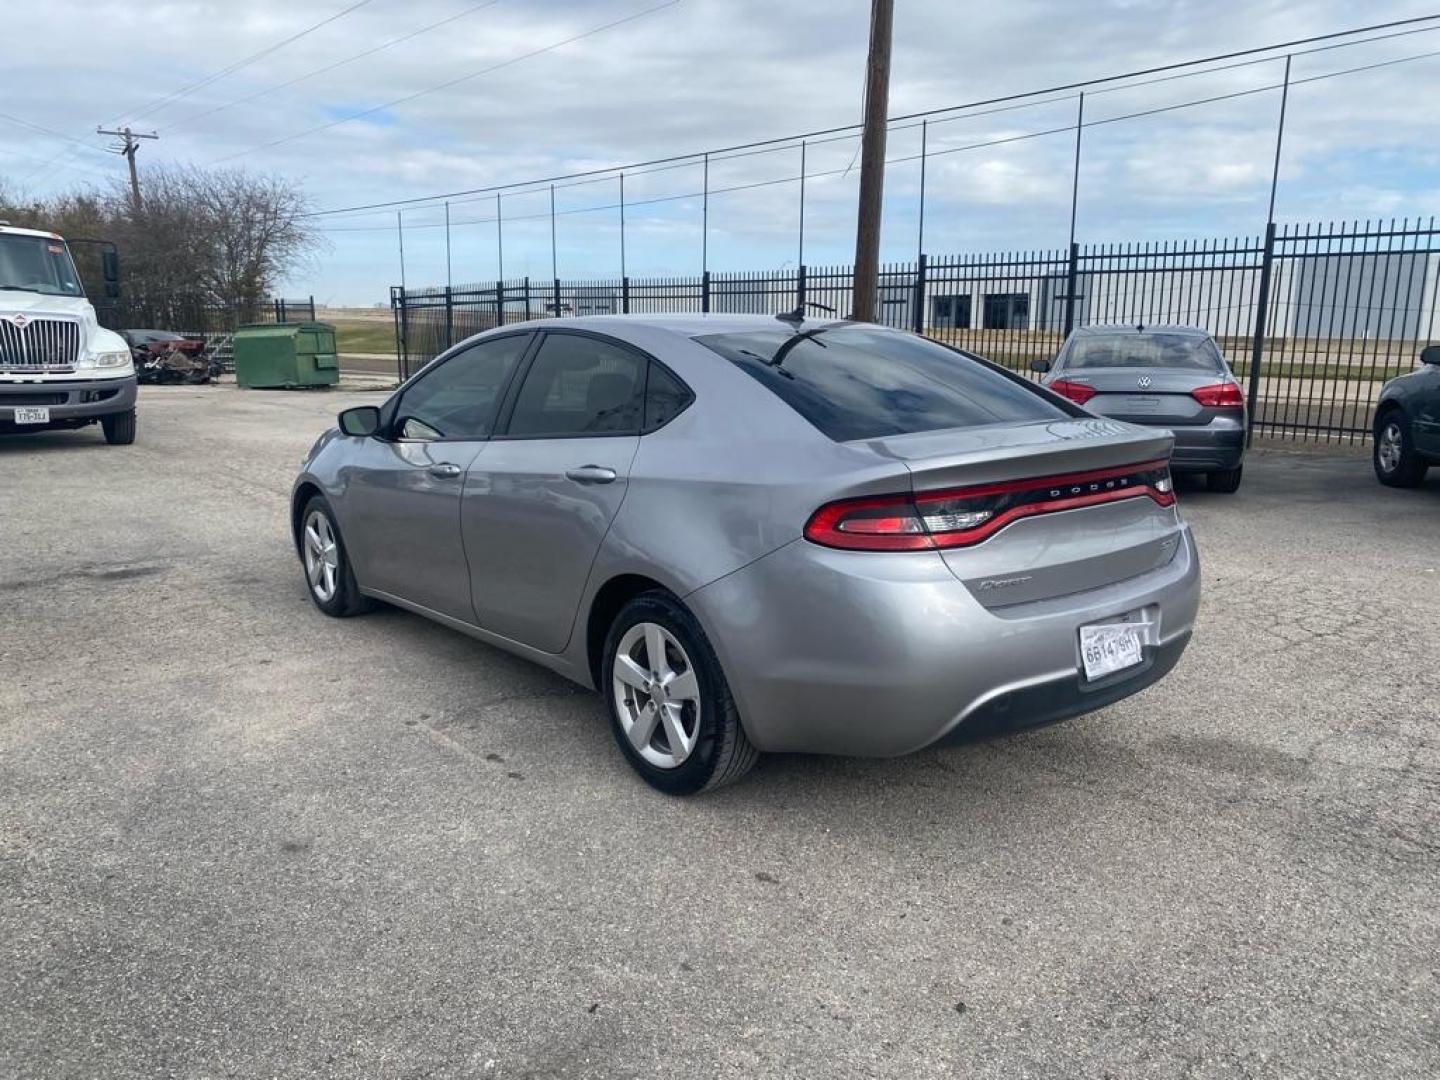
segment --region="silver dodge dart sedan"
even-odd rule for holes
[[[976,356],[876,325],[781,316],[593,316],[504,326],[462,342],[405,382],[383,406],[347,409],[313,447],[293,488],[292,524],[311,599],[325,614],[345,617],[385,600],[547,666],[605,696],[619,749],[647,782],[671,794],[692,794],[740,778],[767,750],[884,756],[1046,724],[1098,709],[1153,684],[1174,667],[1189,640],[1199,598],[1198,554],[1171,491],[1169,433],[1101,418]]]

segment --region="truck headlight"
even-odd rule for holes
[[[129,366],[131,362],[131,356],[129,351],[117,351],[93,353],[82,357],[80,363],[80,368],[113,369]]]

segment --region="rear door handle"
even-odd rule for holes
[[[567,478],[582,484],[601,484],[610,483],[617,479],[617,471],[611,468],[594,465],[585,465],[567,470],[565,474]]]
[[[438,479],[453,479],[460,476],[463,470],[460,466],[452,463],[439,463],[429,467],[428,471],[431,476]]]

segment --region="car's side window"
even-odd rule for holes
[[[593,337],[561,332],[549,332],[538,350],[519,390],[506,431],[507,437],[566,437],[637,434],[641,428],[647,359],[628,348]]]
[[[518,334],[481,342],[449,358],[434,370],[424,375],[405,391],[400,401],[392,429],[398,437],[408,439],[486,439],[492,434],[501,396],[511,376],[532,340],[531,334]]]
[[[649,367],[646,392],[644,424],[644,432],[648,433],[656,430],[667,423],[686,408],[695,397],[687,386],[661,365],[652,361]]]

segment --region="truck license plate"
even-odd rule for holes
[[[1142,663],[1143,657],[1140,635],[1136,627],[1124,624],[1101,624],[1080,627],[1080,642],[1083,665],[1086,679],[1091,681]]]
[[[48,407],[17,407],[14,411],[14,424],[38,424],[49,423],[50,417]]]

